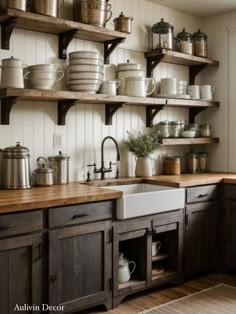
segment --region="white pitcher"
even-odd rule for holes
[[[125,80],[124,95],[128,96],[141,97],[145,97],[152,94],[154,92],[156,85],[156,83],[154,79],[153,78],[133,77],[128,77],[122,80]],[[149,83],[151,83],[151,90],[149,90]]]
[[[136,165],[135,172],[136,177],[148,177],[152,176],[152,171],[153,171],[155,167],[155,160],[153,158],[147,157],[137,157],[136,161]],[[154,165],[152,168],[151,161],[154,163]]]

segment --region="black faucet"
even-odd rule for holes
[[[109,136],[108,136],[104,138],[101,144],[101,166],[98,170],[96,167],[96,164],[88,165],[89,167],[93,166],[94,168],[94,173],[101,173],[101,180],[104,180],[105,178],[105,173],[112,172],[112,165],[113,165],[111,161],[110,160],[109,167],[110,168],[105,168],[104,163],[104,145],[106,141],[107,140],[109,139],[113,141],[115,145],[117,153],[117,161],[120,161],[120,154],[117,142],[116,141],[113,137]],[[119,171],[117,172],[117,176],[118,178]]]

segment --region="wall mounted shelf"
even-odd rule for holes
[[[58,35],[59,39],[59,58],[66,59],[66,51],[69,44],[72,39],[75,38],[97,42],[104,44],[104,59],[105,63],[109,63],[109,57],[113,50],[122,42],[126,39],[128,35],[124,33],[110,30],[105,28],[95,26],[62,19],[60,18],[51,17],[12,9],[8,9],[0,13],[0,25],[2,26],[1,35],[1,49],[10,49],[10,40],[12,33],[15,28]]]
[[[189,68],[189,82],[190,84],[194,84],[195,78],[197,74],[201,71],[207,66],[219,66],[219,61],[212,60],[207,58],[198,57],[170,50],[160,48],[149,52],[144,53],[147,60],[147,76],[151,78],[153,71],[160,62],[164,62],[167,63],[181,65],[190,67]]]
[[[162,145],[192,145],[199,144],[197,145],[204,144],[210,144],[219,143],[219,138],[167,138],[165,139],[160,139],[159,142]]]

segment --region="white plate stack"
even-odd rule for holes
[[[94,94],[98,91],[103,80],[104,72],[104,63],[102,59],[97,52],[85,51],[76,51],[78,52],[73,52],[69,54],[69,64],[67,74],[67,85],[69,90],[82,92]]]

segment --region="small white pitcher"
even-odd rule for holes
[[[156,86],[156,82],[153,78],[133,77],[126,77],[126,78],[122,80],[126,80],[125,81],[124,95],[128,96],[141,97],[145,97],[152,94],[154,91]],[[150,83],[151,81],[151,87],[149,91],[149,88]]]
[[[156,164],[154,159],[149,157],[137,157],[136,161],[136,165],[135,172],[136,177],[148,177],[152,176],[152,172],[155,168],[155,166]],[[152,168],[151,161],[155,164],[153,166]]]

